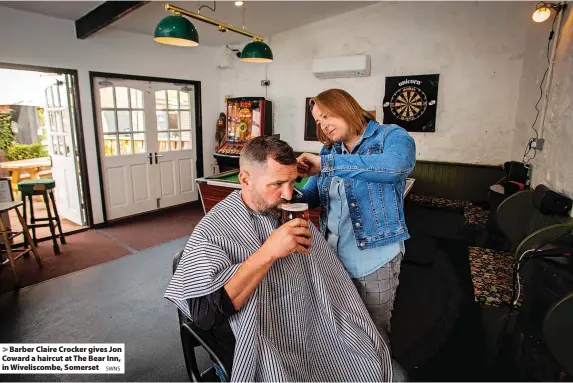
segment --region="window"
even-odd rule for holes
[[[158,147],[160,152],[168,151],[187,150],[192,148],[191,135],[191,120],[190,99],[189,92],[174,90],[163,90],[155,92],[156,115],[157,121],[157,131]]]
[[[66,85],[59,80],[58,83],[49,87],[45,91],[45,95],[47,103],[47,107],[44,112],[44,117],[49,127],[49,133],[53,154],[59,156],[71,156],[71,144],[69,137],[69,133],[71,130],[71,125],[69,119],[67,104],[68,104],[68,96],[66,93]]]
[[[101,115],[105,156],[129,155],[142,153],[146,152],[145,123],[144,114],[143,91],[132,88],[109,86],[99,90],[100,95]]]

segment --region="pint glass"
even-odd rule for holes
[[[285,204],[281,205],[282,213],[282,224],[286,223],[293,219],[300,218],[307,221],[309,220],[309,209],[307,203],[293,203],[289,204]]]

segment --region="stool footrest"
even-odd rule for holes
[[[23,250],[18,254],[14,256],[13,257],[14,262],[30,252],[32,250],[29,248],[24,250]],[[8,258],[0,263],[0,267],[8,266],[10,265],[10,261]],[[16,250],[14,251],[18,251],[20,250]]]
[[[52,220],[53,221],[57,221],[57,218],[55,217],[49,218],[46,217],[42,218],[34,218],[35,223],[36,222],[41,221],[48,221]]]

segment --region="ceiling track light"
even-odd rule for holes
[[[536,9],[532,16],[533,21],[538,22],[543,22],[550,18],[551,13],[551,9],[556,10],[554,11],[559,12],[564,8],[564,4],[550,3],[542,1],[536,4]]]
[[[245,45],[241,53],[241,60],[248,62],[268,63],[273,61],[272,49],[265,43],[263,37],[243,29],[238,28],[203,15],[180,8],[169,4],[165,4],[165,9],[173,14],[162,19],[157,26],[154,33],[154,40],[163,44],[182,46],[195,46],[199,45],[199,38],[198,33],[195,27],[185,16],[199,20],[217,27],[220,32],[224,32],[231,31],[251,38],[254,40]]]

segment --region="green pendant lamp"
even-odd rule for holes
[[[269,63],[273,61],[273,54],[271,48],[265,43],[263,41],[255,40],[245,45],[242,51],[240,56],[241,60],[246,62],[261,63]]]
[[[162,19],[157,26],[154,33],[154,40],[160,43],[164,44],[180,46],[198,46],[199,42],[198,33],[195,27],[189,20],[182,16],[174,13],[173,15],[167,16]]]

